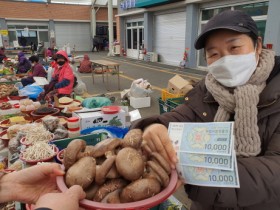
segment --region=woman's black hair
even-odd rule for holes
[[[38,56],[32,55],[29,59],[29,60],[32,64],[34,62],[38,63],[39,60]]]

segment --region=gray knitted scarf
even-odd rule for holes
[[[235,134],[235,150],[237,155],[246,157],[258,155],[261,151],[261,140],[258,132],[257,117],[258,111],[257,107],[259,100],[259,96],[265,87],[266,86],[266,82],[274,66],[274,52],[263,48],[257,68],[249,80],[245,85],[239,86],[232,91],[228,88],[223,86],[214,78],[212,74],[207,74],[205,82],[207,88],[219,105],[219,107],[214,119],[215,122],[222,122],[230,120],[230,114],[235,113],[234,119],[235,123],[234,136]]]

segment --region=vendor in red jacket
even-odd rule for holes
[[[56,89],[58,94],[58,97],[68,96],[72,93],[73,89],[74,80],[74,76],[71,66],[70,68],[68,57],[66,52],[62,50],[61,50],[56,53],[56,61],[57,65],[55,65],[54,74],[53,72],[52,78],[52,82],[56,81],[54,85],[54,89]]]

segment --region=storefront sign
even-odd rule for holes
[[[3,36],[8,36],[8,30],[0,30],[0,34]]]
[[[125,0],[120,3],[120,7],[123,11],[124,10],[132,8],[135,8],[136,0]]]

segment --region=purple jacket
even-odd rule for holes
[[[38,63],[33,67],[32,68],[32,77],[46,77],[47,75],[47,73],[43,66],[39,63]]]
[[[18,61],[17,68],[18,68],[17,73],[25,73],[29,70],[31,69],[31,64],[27,58],[25,56],[23,52],[19,52],[18,54],[18,58],[19,62]]]

